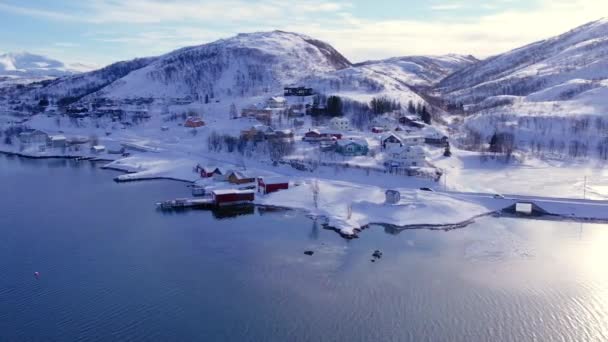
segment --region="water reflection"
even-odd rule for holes
[[[104,340],[161,341],[174,340],[339,341],[608,341],[608,270],[604,265],[608,257],[608,226],[581,223],[485,217],[463,229],[436,231],[423,229],[397,231],[387,226],[373,225],[361,233],[361,238],[347,241],[299,212],[249,206],[217,212],[195,210],[166,214],[154,211],[156,201],[187,196],[189,190],[182,184],[162,181],[116,184],[112,181],[115,173],[88,167],[89,162],[66,161],[65,167],[54,163],[0,157],[0,177],[6,196],[0,196],[0,340],[15,341],[40,340]],[[369,260],[374,250],[381,250],[384,257],[373,263]],[[41,194],[58,194],[40,204]],[[37,282],[31,274],[39,270],[43,276]],[[311,257],[302,253],[308,250],[315,251]]]

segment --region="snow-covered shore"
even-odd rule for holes
[[[365,227],[372,223],[400,226],[419,225],[456,225],[492,211],[481,205],[444,196],[440,194],[405,188],[399,189],[402,194],[402,201],[395,205],[384,205],[386,188],[378,186],[331,179],[320,179],[305,173],[298,175],[291,173],[291,189],[267,195],[257,194],[255,204],[260,205],[302,210],[313,216],[326,218],[327,224],[345,236],[353,236]],[[117,181],[136,181],[156,179],[167,179],[188,182],[193,182],[201,178],[193,169],[199,159],[178,154],[164,153],[143,153],[125,157],[119,157],[101,167],[126,172],[116,177]],[[23,156],[38,157],[91,158],[85,153],[78,155],[54,155],[31,152]],[[247,171],[258,176],[286,176],[283,173],[254,168]],[[317,204],[314,200],[313,183],[319,188]],[[237,168],[234,164],[223,164],[224,169]],[[386,183],[398,185],[387,177]]]
[[[256,177],[279,176],[289,179],[292,186],[288,190],[269,195],[258,195],[255,204],[303,210],[315,216],[325,217],[328,224],[344,235],[351,236],[370,224],[384,224],[396,226],[460,226],[481,215],[485,215],[505,208],[510,204],[494,199],[475,199],[438,192],[428,192],[417,190],[424,187],[440,190],[484,192],[492,194],[509,193],[553,197],[557,194],[561,197],[580,198],[585,188],[587,198],[606,199],[608,184],[605,177],[608,173],[602,165],[554,164],[536,159],[519,160],[506,164],[494,160],[483,161],[478,153],[452,149],[453,157],[445,158],[441,148],[427,148],[427,160],[445,175],[438,184],[433,179],[412,177],[381,172],[375,169],[356,166],[369,166],[355,157],[347,160],[354,163],[355,167],[347,167],[342,165],[324,166],[304,170],[281,164],[273,164],[268,157],[254,151],[252,155],[225,152],[210,152],[207,139],[212,130],[206,126],[194,132],[174,122],[166,123],[156,116],[141,125],[125,129],[113,129],[110,123],[96,123],[87,119],[78,125],[61,118],[56,120],[40,114],[29,121],[30,127],[69,137],[86,137],[115,152],[126,145],[128,154],[95,153],[90,148],[91,143],[75,148],[54,148],[37,144],[0,144],[0,150],[24,156],[46,158],[52,157],[85,158],[109,161],[104,167],[125,172],[117,177],[117,181],[129,181],[164,179],[193,182],[201,178],[193,170],[196,165],[207,167],[219,167],[225,170],[244,170]],[[237,134],[244,127],[238,126],[239,120],[209,121],[214,128]],[[397,205],[384,205],[386,189],[399,190],[403,199]],[[311,146],[300,142],[296,153],[305,153]],[[316,204],[314,199],[313,186],[319,189]],[[161,125],[170,125],[169,131],[160,130]]]
[[[329,226],[339,231],[342,235],[353,236],[370,224],[384,224],[402,227],[413,226],[457,226],[470,221],[475,218],[492,212],[496,209],[470,201],[458,199],[438,193],[411,189],[398,189],[401,194],[401,201],[396,204],[385,204],[385,189],[373,186],[366,186],[340,181],[333,181],[308,179],[301,185],[292,189],[260,197],[256,200],[258,204],[300,209],[313,215],[325,217]],[[317,182],[319,190],[317,203],[315,204],[313,192]]]

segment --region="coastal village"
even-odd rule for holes
[[[220,108],[220,100],[200,99],[189,97],[165,100],[159,99],[134,99],[115,101],[108,99],[81,100],[73,104],[61,106],[61,100],[40,100],[38,104],[15,100],[0,99],[0,103],[10,115],[2,127],[4,132],[3,143],[21,152],[63,155],[75,152],[106,158],[110,155],[127,155],[133,152],[146,152],[155,151],[153,147],[115,137],[121,133],[143,126],[156,114],[163,118],[157,132],[152,132],[153,136],[162,139],[175,135],[178,128],[194,136],[228,131],[242,152],[243,146],[256,147],[262,143],[272,146],[273,152],[267,157],[278,163],[289,163],[295,167],[304,168],[311,164],[334,165],[363,168],[376,172],[401,174],[407,176],[440,177],[440,172],[426,159],[426,150],[433,148],[449,148],[449,138],[443,131],[423,122],[419,116],[402,109],[395,110],[377,115],[363,127],[355,127],[350,118],[342,115],[326,114],[322,105],[314,104],[318,97],[312,88],[300,87],[286,87],[282,96],[269,96],[256,103],[245,105],[239,110],[233,102],[230,106],[228,116],[205,112],[205,107]],[[32,119],[35,114],[48,118],[42,127],[32,127]],[[61,129],[65,123],[73,129]]]
[[[2,117],[2,152],[36,158],[77,158],[107,162],[104,168],[125,172],[114,179],[119,182],[153,179],[170,179],[188,182],[190,196],[157,202],[159,210],[177,210],[187,208],[213,208],[249,204],[305,210],[314,216],[326,218],[326,224],[348,238],[355,237],[360,230],[374,222],[397,225],[421,225],[446,228],[462,226],[475,217],[501,211],[524,215],[547,214],[545,199],[522,200],[489,194],[470,195],[449,192],[444,168],[436,165],[439,160],[444,167],[452,157],[450,138],[445,125],[433,125],[423,104],[398,104],[375,97],[369,107],[378,106],[383,109],[362,119],[351,111],[347,115],[343,108],[349,103],[347,98],[319,94],[308,86],[285,87],[282,93],[255,97],[235,102],[205,96],[167,99],[140,98],[123,100],[84,98],[69,104],[61,99],[0,99],[3,110],[9,114]],[[556,208],[552,215],[569,209],[569,204]],[[590,218],[597,218],[597,213],[590,213]]]

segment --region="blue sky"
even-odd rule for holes
[[[439,0],[417,1],[404,0],[342,1],[301,0],[297,1],[261,0],[257,1],[235,0],[215,1],[193,0],[132,0],[128,1],[108,0],[46,0],[0,0],[0,52],[25,51],[40,53],[70,62],[81,62],[103,65],[114,61],[161,54],[180,47],[205,43],[241,32],[262,31],[280,29],[304,33],[332,44],[352,61],[383,58],[400,55],[460,53],[484,57],[563,32],[590,21],[600,19],[602,13],[608,13],[608,0]]]

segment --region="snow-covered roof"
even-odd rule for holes
[[[267,185],[272,184],[278,184],[289,183],[290,179],[286,177],[277,176],[274,176],[270,177],[262,177],[262,181]]]
[[[215,195],[238,194],[253,194],[255,193],[254,190],[248,190],[228,189],[218,189],[216,190],[212,190],[212,193]]]
[[[384,133],[381,137],[382,140],[385,140],[392,136],[400,140],[401,140],[401,136],[397,133],[393,132],[386,132],[388,133]]]
[[[237,178],[242,179],[246,179],[255,178],[255,177],[246,172],[242,171],[233,171],[229,173],[232,174],[234,174]]]
[[[98,151],[102,151],[106,149],[106,147],[102,145],[94,145],[96,146],[92,146],[91,149]]]
[[[282,103],[286,102],[286,99],[284,97],[280,96],[273,96],[275,97],[271,97],[270,100],[277,103]]]
[[[351,138],[351,139],[342,140],[338,140],[337,143],[340,146],[347,146],[351,144],[356,144],[362,146],[368,146],[368,144],[366,140],[364,139],[355,138]]]
[[[63,135],[49,135],[49,139],[52,141],[63,141],[68,139]]]
[[[423,139],[425,138],[421,135],[416,135],[408,134],[400,132],[388,132],[384,134],[383,134],[381,140],[385,140],[390,137],[393,136],[400,140],[400,141],[404,141],[416,139]]]
[[[417,153],[421,154],[425,153],[425,149],[420,146],[393,146],[389,148],[388,147],[387,152],[390,154],[401,154],[405,152],[406,153]]]

